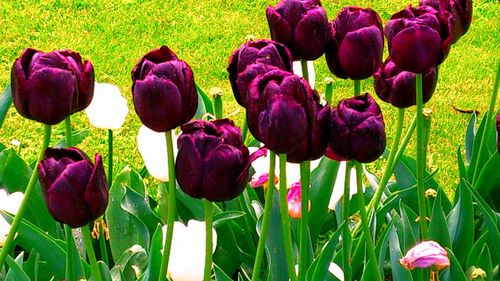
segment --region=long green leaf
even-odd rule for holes
[[[439,276],[441,281],[467,281],[467,278],[465,274],[460,265],[460,263],[450,249],[447,249],[448,253],[448,257],[450,261],[450,266],[443,270]]]
[[[20,253],[16,259],[17,260],[13,260],[10,256],[7,256],[6,262],[9,267],[9,270],[6,276],[6,277],[5,281],[30,281],[29,277],[26,274],[23,270],[22,266],[23,258],[23,253]]]
[[[228,276],[227,275],[224,271],[217,266],[217,264],[214,264],[215,280],[218,281],[232,281],[232,279]]]
[[[431,221],[429,224],[429,238],[434,241],[438,242],[441,246],[450,248],[451,246],[450,235],[448,227],[444,213],[441,206],[441,197],[437,197],[434,203],[432,212]]]
[[[400,243],[398,237],[395,226],[391,226],[389,232],[389,245],[390,263],[392,272],[392,276],[394,281],[412,281],[413,278],[410,272],[402,267],[399,260],[403,257],[400,247]]]
[[[491,256],[488,245],[484,245],[482,250],[477,259],[476,267],[483,269],[486,273],[486,280],[489,281],[493,281],[493,266],[491,258]]]
[[[338,228],[333,234],[329,241],[324,245],[321,251],[309,268],[306,275],[308,280],[315,281],[320,281],[324,280],[329,273],[328,269],[337,245],[338,244],[338,240],[345,224],[341,224]]]
[[[163,247],[163,233],[162,228],[159,224],[155,231],[151,240],[151,243],[148,255],[149,255],[148,259],[148,266],[145,273],[144,280],[158,280],[160,269],[162,256],[161,252]]]
[[[7,85],[3,93],[0,97],[0,128],[2,128],[3,123],[6,117],[8,110],[10,107],[12,103],[12,97],[11,86]]]
[[[488,198],[493,190],[500,187],[500,173],[497,171],[500,166],[500,153],[494,153],[482,168],[477,181],[474,187],[483,198]]]
[[[471,162],[473,151],[474,140],[476,135],[475,133],[477,120],[477,116],[474,112],[471,116],[467,129],[465,139],[465,146],[466,162],[468,166]]]
[[[115,265],[112,269],[110,273],[111,273],[112,280],[116,280],[120,278],[127,281],[133,281],[137,280],[140,275],[145,271],[148,265],[148,255],[145,249],[138,245],[135,245],[128,249],[124,252],[118,260]]]

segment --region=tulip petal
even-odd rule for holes
[[[266,15],[268,22],[272,39],[283,44],[288,45],[292,39],[292,30],[288,22],[284,19],[282,17],[273,7],[269,6],[266,10]]]
[[[310,10],[309,10],[297,24],[293,32],[292,51],[296,57],[299,53],[300,59],[311,60],[315,60],[321,56],[325,51],[327,40],[328,22],[324,8],[319,6]]]
[[[176,165],[175,165],[177,180],[181,189],[192,197],[197,198],[202,198],[203,195],[199,187],[202,182],[204,173],[203,160],[192,138],[187,135],[181,135],[178,139],[179,154],[177,154]]]
[[[84,110],[90,122],[94,127],[102,129],[119,129],[123,124],[128,113],[127,101],[121,94],[120,90],[116,85],[105,83],[96,83],[94,95],[91,104]]]
[[[95,156],[95,164],[93,168],[92,173],[90,177],[89,182],[85,190],[85,199],[87,203],[89,210],[93,217],[95,219],[103,215],[106,209],[108,202],[108,184],[106,180],[106,176],[103,165],[101,156],[97,153]]]

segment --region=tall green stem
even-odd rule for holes
[[[73,250],[74,240],[72,230],[68,225],[64,225],[67,244],[66,249],[67,253],[66,254],[66,271],[65,276],[68,281],[76,281],[77,279],[75,275],[75,272],[73,260],[74,254]]]
[[[111,188],[113,177],[113,131],[110,129],[108,129],[108,183]]]
[[[299,280],[304,281],[306,277],[306,272],[309,266],[308,263],[309,260],[308,255],[308,238],[309,234],[308,223],[308,212],[310,180],[310,161],[305,161],[300,164],[301,186],[301,209],[300,232],[300,244],[299,267]]]
[[[102,261],[108,265],[109,265],[109,261],[108,256],[106,242],[106,234],[104,230],[104,219],[105,218],[101,217],[102,221],[103,224],[99,225],[99,242],[101,257]]]
[[[301,61],[302,76],[308,83],[309,81],[309,75],[308,71],[307,60],[301,60],[300,63]]]
[[[417,72],[416,77],[416,105],[417,127],[417,176],[416,174],[417,186],[418,205],[419,213],[419,220],[421,235],[422,240],[427,240],[428,236],[426,216],[425,198],[424,179],[425,163],[424,144],[423,104],[422,81],[422,74]]]
[[[416,126],[416,116],[415,116],[412,121],[412,122],[406,132],[401,143],[401,144],[397,150],[396,154],[392,163],[391,171],[391,175],[392,173],[395,169],[397,164],[398,164],[399,160],[404,152],[407,145],[408,145],[409,141],[415,130]]]
[[[66,145],[67,147],[71,147],[72,145],[72,132],[70,116],[67,116],[65,119],[65,129]]]
[[[159,281],[165,280],[166,276],[166,271],[168,267],[171,246],[173,233],[173,226],[175,217],[176,207],[176,190],[175,167],[173,149],[172,132],[168,130],[165,134],[167,146],[168,168],[169,179],[168,186],[168,203],[167,224],[167,228],[166,235],[161,264],[159,277]],[[161,208],[165,208],[165,206],[160,206]]]
[[[48,146],[50,141],[51,130],[51,126],[44,124],[44,136],[42,145],[40,148],[37,160],[25,191],[23,199],[17,213],[12,222],[10,228],[9,233],[6,239],[3,247],[0,252],[0,271],[12,246],[14,238],[20,223],[28,206],[28,203],[30,199],[35,186],[38,179],[37,174],[37,168],[40,162],[43,158],[44,152]]]
[[[354,82],[354,94],[355,96],[359,96],[361,93],[361,80],[353,80]]]
[[[365,203],[362,186],[362,179],[363,169],[361,163],[357,162],[356,165],[356,178],[357,186],[358,202],[360,211],[361,221],[364,233],[363,238],[365,241],[367,247],[369,259],[373,260],[371,264],[373,268],[372,269],[376,277],[375,281],[382,281],[379,270],[378,264],[378,260],[376,256],[372,238],[369,226],[369,222],[367,216],[365,207]]]
[[[270,160],[268,176],[268,180],[265,198],[265,204],[262,222],[261,226],[260,237],[258,243],[255,260],[253,268],[252,281],[260,281],[260,274],[263,257],[264,256],[265,244],[267,237],[271,215],[273,194],[274,188],[275,166],[275,153],[269,150],[269,158]]]
[[[478,154],[477,160],[482,159],[482,155],[485,153],[485,149],[486,141],[491,123],[494,120],[495,116],[494,116],[496,100],[498,95],[500,76],[500,61],[499,59],[497,70],[495,82],[488,112],[485,116],[487,118],[486,122],[481,139]],[[475,168],[474,166],[474,171],[472,184],[474,186],[476,182],[479,175],[480,169],[477,162]]]
[[[279,179],[280,209],[281,217],[282,235],[284,246],[286,260],[289,277],[291,281],[297,281],[297,278],[295,270],[295,260],[293,254],[293,249],[290,224],[290,219],[288,213],[287,192],[288,194],[286,175],[286,166],[287,154],[279,154],[279,160],[280,172]]]
[[[205,215],[206,231],[206,245],[205,250],[206,254],[205,258],[204,275],[204,281],[211,281],[212,258],[212,239],[213,241],[212,232],[212,221],[213,219],[212,214],[213,210],[213,206],[212,202],[208,201],[207,199],[203,199]]]
[[[333,78],[329,77],[326,77],[324,81],[326,85],[325,92],[325,99],[328,104],[330,104],[332,100],[333,92],[333,82],[334,82]]]
[[[88,258],[90,263],[92,276],[94,280],[98,281],[102,281],[102,279],[96,258],[92,243],[89,227],[88,225],[81,227],[82,234]]]
[[[245,143],[248,132],[248,123],[246,118],[244,118],[242,130],[242,137],[243,143]]]
[[[344,225],[342,237],[342,255],[344,276],[344,280],[351,280],[351,254],[350,256],[351,248],[351,236],[349,226],[349,212],[350,190],[350,177],[351,163],[346,161],[346,169],[344,181],[343,204],[343,210],[342,208],[343,213]]]

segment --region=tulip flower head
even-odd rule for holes
[[[301,183],[299,182],[296,182],[292,183],[287,195],[288,212],[290,216],[290,217],[298,219],[302,218],[301,217],[301,199]],[[308,211],[311,208],[310,201],[308,201]]]
[[[291,50],[294,60],[314,60],[320,57],[324,53],[328,39],[329,27],[326,12],[319,1],[303,0],[282,0],[274,7],[268,6],[266,13],[272,39],[285,45]]]
[[[83,110],[89,105],[93,97],[94,85],[94,71],[92,63],[88,61],[83,62],[79,53],[68,50],[62,50],[45,53],[34,49],[29,48],[24,50],[20,57],[14,63],[11,73],[11,82],[13,102],[17,110],[23,117],[50,125],[54,125],[60,122],[73,113]]]
[[[0,189],[0,249],[4,245],[6,237],[7,237],[10,229],[10,225],[4,218],[1,213],[1,211],[7,212],[15,216],[20,206],[24,196],[24,194],[20,192],[15,192],[11,194],[7,194],[7,193],[4,189]]]
[[[250,41],[245,43],[232,53],[227,70],[229,74],[229,78],[233,92],[237,102],[245,108],[246,90],[251,81],[258,75],[266,72],[275,67],[287,71],[291,71],[292,67],[292,56],[288,48],[282,44],[274,41],[263,39],[264,40]],[[258,66],[253,66],[252,70],[247,70],[248,66],[257,64]]]
[[[374,80],[374,86],[376,93],[381,100],[391,103],[394,106],[400,108],[406,108],[416,104],[416,74],[411,72],[401,70],[389,57],[373,76]],[[438,71],[438,67],[432,67],[423,74],[423,102],[426,103],[432,96],[437,85]]]
[[[381,19],[375,11],[369,8],[362,8],[350,6],[342,9],[332,24],[330,39],[326,51],[326,58],[330,71],[340,78],[347,78],[359,80],[370,77],[379,67],[382,61],[383,48],[384,44],[384,37]]]
[[[143,125],[139,129],[137,140],[138,144],[138,149],[143,159],[145,165],[150,175],[155,178],[163,182],[169,182],[167,150],[165,134],[163,133],[156,132]],[[174,158],[177,154],[177,137],[174,131],[172,131]]]
[[[307,82],[303,79],[291,73],[280,70],[274,70],[262,75],[257,76],[249,86],[247,98],[247,120],[249,129],[253,136],[267,147],[277,153],[289,153],[295,149],[309,136],[312,129],[313,115],[313,108],[312,91]]]
[[[189,121],[196,113],[198,102],[198,98],[194,82],[193,72],[187,63],[178,59],[174,53],[166,46],[162,46],[160,49],[156,49],[148,53],[141,58],[132,71],[132,79],[133,83],[132,87],[133,99],[136,112],[140,118],[142,123],[151,129],[158,132],[164,132],[169,131]]]
[[[440,270],[449,266],[450,262],[447,255],[447,251],[436,242],[432,241],[422,241],[409,250],[404,257],[399,260],[403,267],[409,270],[413,270],[415,268],[424,268],[435,267],[435,269]]]
[[[90,104],[85,111],[90,122],[94,127],[102,129],[119,129],[125,121],[128,111],[127,101],[121,94],[120,90],[116,85],[105,83],[99,83],[95,82],[94,96]]]
[[[373,162],[384,152],[386,143],[385,128],[382,114],[380,108],[373,98],[367,93],[365,94],[341,101],[338,106],[332,109],[330,114],[328,136],[329,145],[325,154],[329,158],[339,161],[350,160],[355,160],[359,162],[366,163]]]
[[[174,222],[174,226],[170,256],[170,260],[167,271],[168,276],[174,281],[198,281],[203,280],[204,270],[206,234],[206,229],[205,222],[201,221],[189,220],[187,226],[178,221]],[[217,243],[217,232],[212,227],[212,235],[213,251],[215,251]],[[164,241],[167,226],[163,226],[162,230],[164,235]]]
[[[428,5],[432,7],[438,11],[445,11],[450,13],[451,17],[449,17],[447,22],[449,26],[452,31],[453,37],[453,44],[462,36],[467,32],[470,26],[472,19],[472,15],[473,7],[472,0],[448,0],[444,1],[440,0],[420,0],[420,6]]]
[[[260,153],[249,155],[249,151],[243,143],[240,129],[234,126],[233,122],[228,119],[222,119],[209,122],[200,120],[193,121],[180,127],[183,132],[177,140],[179,150],[175,166],[178,184],[184,192],[194,198],[205,198],[210,201],[221,201],[233,199],[241,193],[247,184],[248,172],[251,163]]]
[[[414,7],[408,6],[407,8],[393,15],[386,25],[384,30],[388,41],[389,54],[396,65],[403,70],[418,73],[426,73],[429,69],[438,65],[443,62],[449,52],[453,38],[453,35],[448,25],[443,23],[449,12],[440,13],[430,6],[422,6]]]
[[[95,164],[82,152],[76,148],[60,149],[49,148],[45,150],[44,158],[38,166],[38,174],[44,197],[49,211],[56,220],[66,224],[73,228],[81,227],[101,216],[105,212],[108,201],[108,187],[101,157],[98,153],[95,157]]]

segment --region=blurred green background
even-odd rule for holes
[[[9,84],[12,63],[26,47],[30,47],[46,51],[68,48],[80,52],[83,58],[94,62],[96,81],[117,84],[128,101],[130,111],[123,128],[115,132],[115,172],[127,165],[138,170],[144,165],[136,147],[136,138],[140,122],[134,111],[132,102],[130,72],[139,58],[152,49],[166,44],[193,68],[197,84],[208,93],[212,87],[220,87],[224,93],[224,115],[234,115],[237,124],[241,124],[245,113],[234,100],[231,90],[226,69],[230,54],[244,42],[247,35],[253,35],[257,38],[270,38],[265,13],[266,6],[278,3],[270,0],[184,0],[180,1],[86,0],[27,0],[13,1],[1,0],[0,6],[0,89]],[[458,180],[458,171],[455,159],[458,145],[463,147],[465,131],[470,116],[453,110],[452,105],[460,109],[477,110],[482,114],[487,110],[492,91],[496,65],[500,56],[500,2],[496,0],[474,1],[473,21],[470,30],[452,49],[447,59],[440,67],[439,82],[434,96],[426,106],[432,110],[432,129],[428,157],[430,169],[440,169],[436,175],[438,181],[447,191],[452,191]],[[4,126],[0,130],[0,141],[9,147],[13,139],[21,142],[21,155],[28,160],[34,160],[43,130],[42,125],[23,119],[13,107],[9,110]],[[407,6],[410,2],[399,0],[369,1],[344,1],[322,0],[329,18],[333,20],[344,5],[371,7],[378,11],[384,23],[396,12]],[[96,129],[80,146],[89,156],[98,152],[107,156],[106,131]],[[383,109],[389,146],[392,142],[397,110],[377,99]],[[334,91],[334,105],[341,99],[352,96],[352,82],[335,78]],[[324,91],[323,78],[330,75],[323,57],[316,61],[316,87],[320,93]],[[74,129],[92,128],[83,111],[72,116]],[[53,129],[53,140],[62,138],[64,130],[62,123]],[[374,92],[371,78],[362,82],[362,92]],[[380,159],[370,167],[379,174],[384,161]],[[414,108],[407,112],[406,125],[411,120]],[[414,155],[412,142],[407,154]]]

